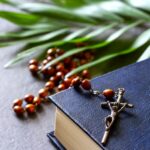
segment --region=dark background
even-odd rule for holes
[[[55,150],[49,141],[46,135],[50,130],[51,132],[54,128],[54,120],[55,108],[51,103],[43,105],[41,111],[37,113],[37,115],[20,119],[16,117],[16,116],[12,110],[12,101],[17,98],[21,98],[27,93],[32,93],[36,95],[38,91],[45,83],[41,81],[38,81],[32,77],[29,71],[26,63],[19,64],[12,68],[6,69],[5,70],[3,66],[17,53],[19,45],[5,48],[0,48],[0,104],[0,150]],[[7,21],[0,19],[0,33],[7,31],[9,31],[15,27]],[[1,5],[0,6],[0,10],[7,10],[11,8]]]

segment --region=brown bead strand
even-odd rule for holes
[[[36,108],[41,105],[50,94],[56,92],[64,90],[70,87],[71,86],[79,86],[81,85],[84,89],[89,90],[90,86],[86,79],[82,81],[81,78],[85,79],[90,78],[90,74],[88,70],[83,70],[79,75],[81,76],[75,75],[74,75],[68,78],[64,78],[67,73],[72,70],[76,68],[82,64],[86,64],[88,62],[93,58],[93,54],[90,52],[85,52],[81,53],[68,57],[54,65],[51,66],[45,69],[44,67],[51,61],[57,57],[64,54],[65,52],[64,50],[57,48],[50,48],[52,49],[48,49],[46,58],[40,63],[39,62],[39,61],[35,59],[31,59],[29,62],[29,69],[32,74],[43,78],[46,82],[44,88],[40,89],[37,96],[34,97],[32,94],[28,94],[23,97],[25,98],[14,100],[13,104],[13,108],[14,112],[18,115],[23,115],[25,111],[29,114],[32,114],[36,112]],[[86,45],[83,43],[81,43],[76,45],[80,47]]]
[[[100,94],[104,96],[106,99],[111,100],[115,95],[115,91],[114,93],[113,89],[106,89],[102,91],[104,92],[95,91],[93,90],[91,85],[90,80],[86,79],[81,80],[81,78],[77,77],[73,79],[71,83],[72,86],[77,87],[81,86],[84,90],[86,90],[95,95],[98,95],[96,94],[100,95]]]

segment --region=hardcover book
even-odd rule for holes
[[[125,111],[121,112],[118,117],[112,129],[107,143],[105,146],[101,144],[101,140],[104,134],[105,130],[105,125],[104,118],[110,114],[110,109],[102,109],[100,104],[105,101],[105,98],[90,95],[89,92],[82,90],[84,89],[78,90],[73,87],[60,93],[50,96],[50,100],[56,105],[56,121],[54,135],[57,139],[53,141],[61,146],[57,149],[65,150],[99,150],[103,149],[108,150],[150,150],[150,59],[127,66],[91,80],[92,88],[102,91],[105,89],[110,88],[116,90],[120,87],[125,88],[124,101],[134,104],[134,108],[130,109],[126,108]],[[60,143],[63,145],[62,147]]]

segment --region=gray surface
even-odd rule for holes
[[[18,119],[15,115],[12,110],[12,103],[13,99],[23,97],[26,93],[30,93],[37,94],[38,90],[42,87],[44,83],[39,81],[38,81],[31,76],[29,72],[26,64],[21,64],[9,69],[4,69],[3,67],[6,62],[15,55],[18,50],[18,46],[12,46],[14,47],[2,48],[0,50],[0,85],[1,83],[0,90],[0,150],[55,150],[51,144],[46,136],[47,132],[53,130],[54,120],[54,113],[55,109],[53,105],[51,104],[43,105],[42,110],[35,116],[28,118],[22,119]],[[7,22],[1,19],[0,22],[0,33],[4,32],[2,31],[7,31],[13,28],[13,26]],[[4,9],[8,8],[1,5],[0,6],[0,10]]]

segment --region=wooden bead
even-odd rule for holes
[[[56,53],[56,48],[52,48],[48,50],[47,53],[48,56],[54,56]]]
[[[55,73],[55,69],[52,67],[48,67],[50,68],[46,68],[42,69],[42,71],[43,75],[50,76],[54,74]]]
[[[81,80],[79,76],[75,77],[73,80],[72,78],[71,85],[75,87],[80,86],[81,82]]]
[[[38,61],[36,59],[32,59],[29,61],[29,65],[34,65],[38,66]]]
[[[30,72],[34,74],[38,72],[38,66],[36,65],[29,65],[29,70],[32,71]]]
[[[84,79],[81,83],[82,88],[86,90],[90,90],[91,88],[91,84],[89,80],[88,79]]]
[[[83,70],[82,73],[82,77],[85,78],[90,78],[90,74],[88,70]]]
[[[19,105],[13,107],[14,112],[18,115],[23,115],[24,111],[24,108],[21,106],[17,106]]]
[[[13,102],[13,107],[16,106],[21,106],[22,104],[22,99],[15,99]]]
[[[47,81],[49,82],[46,82],[45,86],[48,90],[52,91],[53,90],[55,86],[54,82],[50,81]]]
[[[58,91],[61,91],[66,89],[65,84],[64,85],[63,83],[58,86]]]
[[[56,48],[58,49],[56,49],[56,54],[59,56],[65,53],[65,51],[61,49]]]
[[[64,71],[63,72],[65,76],[69,71],[68,69],[64,69]]]
[[[35,97],[33,101],[33,105],[34,104],[37,106],[39,106],[41,103],[42,102],[40,97]]]
[[[48,62],[47,58],[46,60],[45,58],[42,62],[43,65],[45,66]]]
[[[35,110],[35,105],[33,104],[27,104],[25,107],[26,111],[30,114],[35,113],[36,109]]]
[[[41,72],[43,75],[47,75],[48,73],[48,69],[46,68],[41,68]]]
[[[83,65],[87,63],[87,60],[85,59],[81,59],[80,62],[81,65]]]
[[[74,78],[79,77],[81,81],[81,78],[76,74],[72,75],[70,78],[72,81]]]
[[[106,98],[110,99],[114,97],[115,93],[112,89],[105,89],[102,93]]]
[[[57,72],[58,71],[62,71],[63,72],[65,68],[64,69],[64,64],[62,63],[58,63],[56,67]]]
[[[64,81],[65,87],[67,88],[71,85],[71,81],[73,81],[69,78],[65,78]]]
[[[50,76],[54,74],[55,73],[55,69],[53,67],[49,67],[48,69],[48,73],[46,73]]]
[[[70,68],[71,67],[70,69],[72,70],[76,68],[77,68],[78,64],[76,61],[72,61],[71,64]]]
[[[51,61],[55,58],[52,56],[48,56],[47,59],[49,63]]]
[[[34,96],[30,94],[26,94],[28,95],[25,95],[24,100],[28,103],[33,103]]]
[[[57,84],[57,83],[59,80],[57,76],[53,76],[51,77],[50,77],[49,81],[51,81],[56,84]]]
[[[46,98],[44,97],[48,96],[48,89],[46,88],[42,88],[44,89],[40,89],[39,92],[39,97],[42,98]]]
[[[56,73],[56,77],[59,79],[62,79],[64,76],[63,72],[60,71]]]
[[[84,58],[88,60],[90,60],[92,57],[92,53],[90,52],[85,52],[84,54]]]
[[[69,65],[70,65],[70,64],[72,60],[72,59],[73,58],[69,57],[63,60],[64,64]]]

